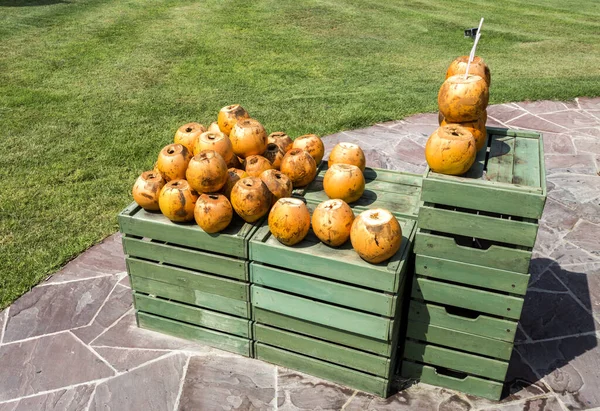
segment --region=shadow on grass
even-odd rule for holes
[[[41,6],[45,6],[64,3],[68,4],[72,2],[68,1],[60,0],[0,0],[0,7],[26,7]]]

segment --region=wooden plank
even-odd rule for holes
[[[395,193],[414,197],[415,196],[418,198],[422,187],[415,185],[408,185],[379,180],[373,180],[365,179],[365,191],[388,193]],[[304,197],[308,198],[313,196],[318,193],[323,193],[323,189],[324,171],[322,174],[317,176],[305,194]]]
[[[394,316],[397,296],[356,287],[330,281],[264,265],[253,261],[250,265],[252,283],[316,299],[322,301],[390,317]]]
[[[161,262],[195,270],[199,270],[208,273],[231,278],[239,280],[248,281],[248,262],[244,260],[225,256],[212,253],[208,253],[192,249],[179,247],[175,245],[146,241],[125,236],[123,239],[124,252],[130,256]]]
[[[245,282],[232,280],[207,274],[176,267],[163,265],[130,257],[126,257],[126,261],[128,272],[133,276],[142,277],[174,285],[238,300],[249,301],[249,284]]]
[[[251,260],[338,281],[392,293],[396,293],[405,275],[408,257],[411,251],[414,238],[415,222],[407,219],[398,219],[402,229],[402,244],[398,252],[387,261],[377,264],[371,264],[361,259],[353,249],[350,242],[336,248],[330,247],[322,243],[311,233],[305,240],[291,247],[283,245],[271,235],[267,223],[260,227],[250,241]]]
[[[403,361],[401,371],[401,377],[415,379],[427,384],[446,388],[496,401],[500,400],[503,388],[503,383],[484,379],[469,375],[463,378],[458,378],[451,376],[438,373],[434,367],[407,361]]]
[[[212,294],[186,287],[181,287],[142,277],[132,276],[130,278],[133,290],[197,306],[245,318],[250,318],[250,302],[224,297],[216,294]]]
[[[427,302],[436,302],[441,304],[464,308],[489,314],[519,320],[524,300],[522,298],[490,292],[472,288],[450,284],[421,277],[417,277],[413,284],[412,297]]]
[[[540,160],[539,144],[537,140],[521,138],[516,140],[514,148],[515,152],[512,184],[517,184],[536,187],[541,187]]]
[[[467,317],[456,313],[452,314],[448,312],[446,308],[432,303],[425,303],[415,300],[411,300],[408,315],[409,320],[422,322],[433,325],[450,329],[479,335],[512,343],[514,340],[518,322],[514,321],[491,317],[480,313],[476,318]]]
[[[447,368],[499,381],[504,381],[508,367],[508,362],[484,357],[427,344],[407,340],[405,344],[404,357],[409,360]]]
[[[513,165],[514,153],[515,137],[509,136],[504,136],[492,135],[491,140],[490,151],[487,165],[486,180],[504,183],[512,183],[513,173]]]
[[[250,356],[251,352],[251,341],[247,339],[192,325],[183,323],[142,312],[137,312],[137,318],[140,327],[152,330],[193,341],[197,341],[205,345],[246,356]]]
[[[509,361],[513,350],[513,344],[505,341],[498,340],[476,335],[466,332],[459,331],[441,327],[423,322],[409,321],[407,329],[407,337],[417,340],[473,353],[504,360]]]
[[[427,229],[447,233],[473,237],[529,247],[533,247],[537,233],[538,225],[533,223],[510,220],[443,209],[426,206],[422,206],[419,211],[418,224],[421,229]]]
[[[417,174],[394,170],[366,167],[363,173],[366,183],[374,181],[393,183],[398,185],[420,187],[422,182],[423,177],[421,174]],[[328,165],[324,162],[315,180],[320,177],[322,179],[328,169]]]
[[[297,354],[260,343],[255,343],[255,354],[258,359],[302,372],[331,381],[370,393],[383,397],[387,397],[390,385],[389,380],[360,372],[340,366]]]
[[[195,223],[173,223],[161,214],[157,212],[148,212],[140,208],[131,216],[120,214],[119,219],[119,225],[122,233],[140,237],[145,237],[206,251],[244,258],[248,258],[247,240],[261,223],[248,224],[236,216],[228,228],[217,234],[209,234],[205,232]]]
[[[251,287],[252,297],[251,301],[253,306],[331,327],[385,341],[391,341],[392,321],[386,318],[335,306],[315,301],[252,285]]]
[[[491,212],[501,214],[539,219],[542,215],[545,198],[540,189],[538,193],[529,193],[506,188],[469,184],[457,181],[447,181],[429,178],[423,180],[423,190],[421,199],[426,202]]]
[[[259,324],[254,324],[254,338],[256,341],[321,360],[347,367],[385,378],[389,378],[391,369],[390,359],[385,357],[381,357],[331,343],[269,327]]]
[[[417,254],[415,264],[415,272],[420,275],[488,289],[508,292],[521,295],[525,295],[529,281],[530,275],[519,273],[460,262]]]
[[[486,127],[488,134],[491,134],[501,136],[507,136],[523,138],[539,139],[541,136],[539,132],[531,131],[519,130],[502,128],[494,127]]]
[[[253,316],[256,323],[264,324],[328,341],[338,344],[354,348],[381,356],[390,357],[394,348],[391,343],[349,332],[326,326],[312,322],[302,320],[289,316],[262,309],[258,307],[253,307]]]
[[[209,310],[191,306],[172,301],[164,300],[138,293],[134,293],[134,297],[135,305],[137,310],[167,318],[200,326],[206,328],[212,329],[247,338],[251,338],[250,320],[224,314]]]
[[[414,252],[418,254],[441,258],[445,258],[461,262],[470,263],[482,266],[516,272],[523,273],[528,273],[532,252],[518,249],[494,245],[485,250],[458,245],[453,238],[429,233],[419,229],[416,236]]]
[[[464,178],[469,179],[479,179],[483,178],[483,172],[485,167],[485,163],[487,154],[487,146],[488,148],[487,135],[486,138],[486,143],[484,147],[476,153],[476,158],[474,164],[470,168],[463,176]],[[439,175],[436,172],[435,175]]]

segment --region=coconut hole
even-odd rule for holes
[[[175,153],[175,149],[171,147],[167,149],[167,153],[169,154],[173,154]]]
[[[269,143],[267,146],[267,151],[277,151],[278,147],[277,145],[273,143]]]
[[[213,200],[218,200],[219,198],[219,196],[215,195],[209,195],[208,197]]]
[[[184,130],[187,132],[188,132],[188,133],[193,131],[193,128],[192,127],[188,127]]]

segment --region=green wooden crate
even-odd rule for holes
[[[412,219],[417,219],[421,191],[422,175],[368,167],[364,170],[365,183],[365,192],[359,200],[349,205],[358,213],[368,209],[379,208],[389,209],[397,217]],[[315,179],[307,188],[303,196],[309,204],[318,204],[329,199],[323,189],[323,178],[328,168],[327,163],[323,162],[319,173]]]
[[[440,174],[427,169],[422,184],[423,189],[421,199],[426,202],[495,213],[505,215],[537,219],[541,218],[547,194],[542,136],[538,132],[520,131],[488,127],[488,151],[482,149],[477,153],[476,162],[464,176],[452,176]]]

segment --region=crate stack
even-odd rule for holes
[[[424,202],[419,211],[415,250],[415,277],[413,281],[408,319],[407,336],[401,368],[401,376],[496,400],[500,398],[529,279],[529,265],[546,197],[545,175],[542,136],[537,133],[488,128],[488,147],[478,152],[476,162],[466,175],[460,177],[444,175],[427,170],[423,180],[422,198]]]
[[[404,296],[410,274],[409,266],[416,227],[415,220],[422,176],[372,169],[367,169],[367,190],[373,194],[364,204],[361,199],[354,207],[356,215],[367,207],[385,207],[395,212],[403,232],[402,247],[389,261],[374,265],[363,261],[352,248],[350,242],[338,248],[331,248],[320,242],[312,232],[300,243],[291,247],[284,246],[272,236],[266,223],[257,230],[250,242],[251,297],[254,322],[255,358],[304,372],[384,397],[388,395],[396,366],[396,356],[403,339],[401,333],[405,326],[402,313],[407,304]],[[322,200],[327,200],[322,191],[322,173],[306,190],[305,196],[311,212]],[[392,201],[383,201],[394,193],[410,193]],[[404,214],[412,215],[413,219],[400,216]],[[401,184],[405,179],[410,185]]]
[[[138,326],[202,343],[246,356],[252,356],[252,335],[248,249],[249,239],[260,224],[248,224],[236,216],[228,228],[217,235],[207,234],[195,223],[175,224],[158,212],[148,212],[132,202],[118,217],[128,272],[134,297]]]

